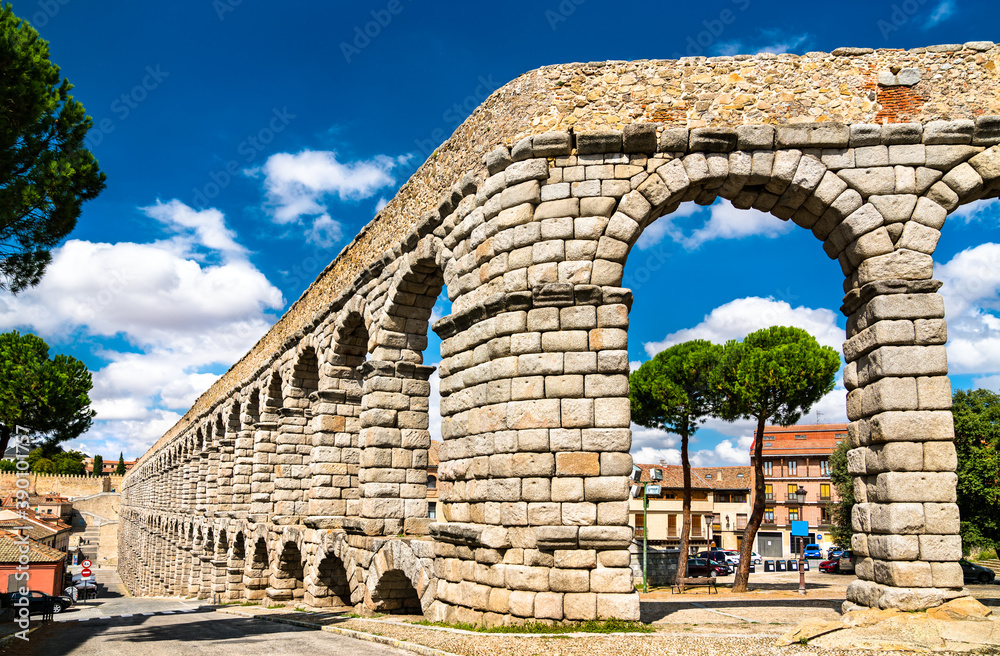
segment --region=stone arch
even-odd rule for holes
[[[426,571],[408,543],[404,541],[395,541],[384,546],[375,555],[368,569],[364,590],[364,606],[368,611],[398,614],[423,614],[428,608],[433,599],[433,591],[430,586],[437,586],[430,572]]]
[[[341,558],[331,549],[325,552],[318,552],[312,570],[311,577],[307,577],[305,602],[315,607],[346,606],[351,606],[351,588],[345,564]]]
[[[250,601],[258,601],[265,598],[270,576],[271,563],[266,538],[260,535],[246,534],[245,542],[246,561],[243,582],[245,590],[246,599]]]
[[[304,558],[301,547],[301,538],[297,540],[292,539],[285,541],[283,537],[277,544],[277,552],[273,558],[274,566],[272,570],[269,587],[267,589],[267,597],[269,601],[278,603],[287,602],[300,602],[304,600],[305,592]]]
[[[312,404],[319,386],[319,364],[315,349],[308,345],[302,345],[294,359],[288,378],[283,389],[283,402],[278,414],[278,426],[275,438],[275,481],[274,514],[285,517],[301,517],[308,514],[308,490],[311,478],[302,475],[310,466],[310,452],[312,448]]]
[[[389,535],[403,533],[408,519],[416,527],[417,523],[427,524],[426,472],[430,442],[428,407],[430,388],[429,378],[435,368],[423,364],[423,352],[427,345],[427,332],[433,307],[445,284],[443,268],[446,250],[438,239],[428,236],[416,243],[415,248],[406,256],[389,287],[385,302],[369,341],[372,359],[364,365],[363,406],[360,437],[361,459],[359,475],[362,525],[365,533]]]
[[[260,417],[254,428],[254,456],[252,468],[251,514],[262,517],[269,517],[274,511],[275,477],[275,466],[277,461],[276,446],[276,439],[279,428],[280,414],[283,404],[283,382],[279,371],[273,370],[264,375],[263,384],[261,388]]]
[[[243,531],[237,531],[232,539],[231,548],[227,555],[226,566],[226,577],[225,596],[227,601],[237,601],[245,598],[246,592],[244,577],[244,573],[246,566],[246,539]]]

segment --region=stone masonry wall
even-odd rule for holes
[[[119,572],[133,592],[352,605],[364,610],[420,611],[426,618],[491,624],[640,616],[630,568],[627,478],[631,468],[627,336],[631,291],[620,286],[627,255],[646,226],[688,201],[708,205],[721,196],[738,208],[766,211],[811,231],[844,275],[850,461],[857,497],[854,550],[862,557],[847,597],[862,605],[919,609],[962,594],[944,308],[933,273],[933,253],[947,215],[962,204],[1000,195],[1000,108],[996,83],[998,47],[979,43],[909,52],[845,50],[826,55],[564,65],[538,70],[512,81],[483,104],[245,358],[136,464],[122,483]],[[442,340],[439,505],[447,524],[427,519],[428,367],[422,364],[431,309],[442,288],[452,301],[452,313],[432,326]]]

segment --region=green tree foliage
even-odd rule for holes
[[[722,354],[722,348],[705,340],[694,340],[667,348],[630,375],[629,390],[632,418],[638,425],[664,430],[680,436],[683,477],[683,525],[681,534],[677,576],[680,580],[685,577],[691,519],[691,474],[688,449],[689,439],[712,413],[714,404],[713,372]]]
[[[101,455],[95,455],[93,459],[93,466],[92,475],[97,476],[103,476],[103,459]]]
[[[847,440],[842,440],[830,456],[830,477],[840,499],[838,502],[831,504],[832,524],[832,534],[834,543],[845,548],[850,548],[853,534],[852,513],[855,502],[854,493],[853,476],[848,472],[847,459],[847,453],[850,448]]]
[[[17,471],[16,462],[13,460],[9,460],[5,459],[0,461],[0,472],[6,473],[11,472]]]
[[[58,475],[85,475],[86,471],[84,461],[85,455],[78,451],[65,451],[55,446],[48,445],[32,450],[27,457],[30,472]]]
[[[83,140],[93,123],[81,104],[70,95],[72,85],[60,75],[60,69],[49,60],[49,46],[32,27],[18,18],[7,3],[0,11],[0,99],[3,109],[0,120],[0,288],[16,293],[38,283],[51,259],[50,251],[75,228],[82,203],[95,197],[105,188],[105,177]]]
[[[774,326],[750,334],[741,342],[732,340],[724,346],[720,364],[716,369],[716,387],[721,396],[718,413],[722,418],[731,421],[741,418],[756,420],[754,448],[755,485],[754,504],[742,539],[740,560],[733,586],[733,592],[745,592],[753,543],[763,518],[765,504],[762,453],[764,427],[769,421],[782,426],[792,425],[819,400],[833,389],[840,362],[839,354],[833,348],[820,346],[808,332],[792,327]]]
[[[82,362],[70,356],[59,355],[49,358],[47,344],[38,336],[13,332],[0,334],[0,454],[5,450],[16,427],[26,429],[32,442],[53,445],[78,436],[88,430],[95,414],[90,408],[89,392],[92,386],[91,374]]]
[[[120,456],[115,471],[115,475],[124,475],[126,472],[126,468],[124,459],[123,452],[120,452]]]
[[[1000,395],[988,390],[978,389],[974,390],[957,390],[953,396],[953,413],[955,424],[955,442],[958,460],[957,474],[958,480],[957,499],[960,511],[963,548],[967,553],[973,549],[997,549],[1000,545],[1000,465]]]

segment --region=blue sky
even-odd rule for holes
[[[407,0],[343,3],[207,0],[164,3],[40,0],[14,2],[14,11],[35,25],[96,123],[89,142],[109,180],[106,192],[86,205],[76,230],[60,248],[42,285],[17,297],[0,296],[0,328],[37,332],[57,350],[83,359],[94,373],[97,420],[91,431],[68,446],[110,457],[136,457],[183,414],[192,401],[242,355],[423,161],[488,94],[525,71],[553,63],[746,53],[827,51],[846,45],[901,48],[995,38],[1000,9],[992,0],[844,1],[835,5],[737,0],[691,3],[617,3],[582,0],[492,3],[424,3]],[[717,204],[710,208],[687,207],[651,226],[630,257],[625,277],[635,292],[630,338],[630,358],[637,364],[667,344],[699,336],[720,342],[772,323],[800,325],[838,350],[843,339],[841,272],[810,234],[774,218]],[[965,209],[948,221],[936,257],[949,311],[953,386],[1000,388],[1000,206],[995,202]],[[696,465],[746,463],[750,425],[709,422],[694,443]],[[673,437],[640,429],[635,432],[633,453],[642,461],[678,460]],[[844,390],[838,388],[808,419],[844,421]],[[433,334],[424,362],[437,363],[440,347]]]

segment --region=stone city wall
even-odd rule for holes
[[[640,617],[631,571],[626,478],[631,469],[627,336],[631,291],[621,286],[625,262],[642,229],[687,201],[707,205],[722,197],[738,208],[764,210],[810,231],[844,275],[850,468],[855,477],[858,575],[847,596],[862,605],[919,609],[963,594],[943,304],[933,274],[933,254],[947,215],[965,203],[1000,195],[1000,118],[995,45],[976,43],[906,52],[848,49],[822,54],[562,65],[532,71],[497,91],[453,134],[245,358],[226,374],[133,468],[122,483],[119,571],[132,592],[355,606],[360,610],[419,612],[430,619],[488,624]],[[422,363],[431,309],[444,288],[453,310],[432,327],[442,339],[439,508],[447,524],[427,519],[428,379],[433,369]]]

